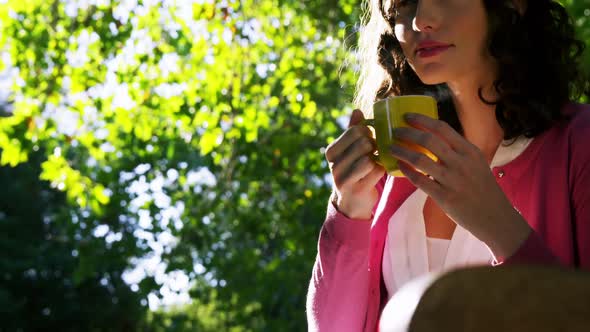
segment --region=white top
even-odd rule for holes
[[[382,266],[383,277],[388,293],[388,300],[406,283],[418,277],[431,273],[440,273],[456,268],[481,264],[491,264],[493,257],[488,247],[461,226],[457,225],[450,240],[426,238],[423,210],[427,196],[422,190],[418,189],[411,194],[390,219],[383,257]],[[503,141],[498,148],[491,163],[490,168],[504,165],[519,156],[531,142],[532,138],[519,137],[512,145],[506,147],[507,141]]]
[[[426,237],[427,250],[429,271],[434,271],[442,269],[447,253],[449,246],[451,241],[446,239],[434,238],[430,237]]]

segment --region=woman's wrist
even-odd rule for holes
[[[358,203],[350,202],[344,199],[340,196],[334,191],[331,197],[331,201],[337,211],[341,213],[345,216],[350,219],[361,220],[372,220],[372,209],[358,209]],[[355,209],[355,205],[357,205]]]
[[[497,220],[483,241],[489,247],[497,261],[501,261],[515,254],[522,245],[527,239],[533,230],[530,226],[517,210],[511,207],[505,215]]]

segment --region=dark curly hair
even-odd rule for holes
[[[534,137],[549,128],[562,117],[561,108],[567,101],[577,99],[590,91],[588,80],[580,65],[585,45],[575,37],[573,21],[561,4],[551,0],[527,0],[527,7],[522,15],[514,6],[514,0],[483,0],[489,19],[487,46],[490,54],[496,59],[499,67],[499,74],[493,84],[499,96],[498,100],[484,100],[480,86],[479,97],[483,102],[496,106],[495,110],[497,121],[504,131],[504,139],[511,139],[519,136]],[[362,28],[359,49],[363,63],[355,100],[356,105],[366,112],[374,101],[394,95],[419,94],[433,95],[439,101],[439,117],[462,134],[462,129],[453,105],[447,84],[429,85],[422,83],[406,60],[399,43],[391,30],[394,23],[389,7],[390,1],[370,0],[368,11],[368,23]]]

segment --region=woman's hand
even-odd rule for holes
[[[496,257],[508,257],[516,251],[528,236],[531,230],[527,223],[514,208],[497,183],[483,154],[476,146],[469,142],[443,121],[430,118],[419,114],[411,113],[406,116],[407,121],[413,128],[398,128],[394,130],[394,136],[402,141],[415,143],[427,149],[439,158],[437,163],[425,155],[398,145],[392,146],[392,154],[400,160],[400,169],[411,182],[429,195],[450,218],[488,245]],[[421,174],[420,170],[428,175]]]
[[[353,219],[370,219],[372,215],[372,210],[378,199],[378,193],[375,186],[384,174],[385,170],[371,159],[371,155],[375,149],[375,144],[371,132],[368,127],[361,124],[364,119],[362,112],[358,110],[354,110],[350,121],[349,128],[338,138],[327,147],[325,153],[333,178],[335,188],[334,192],[335,196],[334,204],[340,212]]]

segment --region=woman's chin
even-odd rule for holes
[[[445,75],[441,75],[441,73],[435,73],[429,72],[431,73],[417,73],[418,78],[422,81],[421,82],[427,85],[435,85],[440,84],[446,82]]]
[[[424,84],[429,85],[434,85],[442,83],[447,82],[448,75],[444,69],[443,71],[440,65],[441,64],[433,63],[420,67],[422,68],[414,68],[414,71],[418,77]]]

